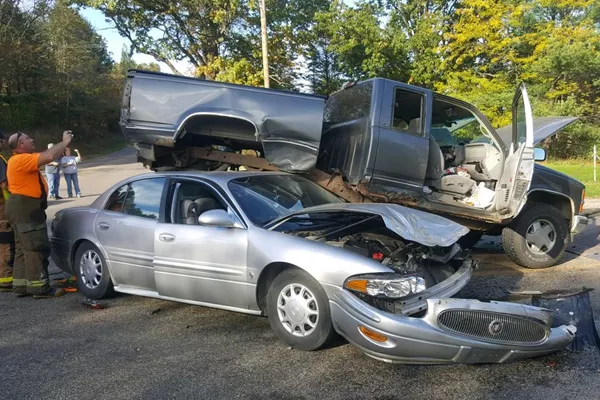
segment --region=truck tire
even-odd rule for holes
[[[558,209],[550,205],[538,203],[526,208],[518,218],[509,226],[502,231],[502,242],[504,250],[510,259],[520,266],[533,269],[547,268],[553,266],[561,260],[569,241],[569,225],[567,220]]]

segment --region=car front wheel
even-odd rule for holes
[[[113,293],[113,286],[105,259],[100,251],[91,242],[84,242],[78,247],[74,261],[74,268],[79,292],[91,299],[97,300],[107,297]]]
[[[552,206],[544,204],[536,204],[525,209],[515,222],[510,226],[504,229],[502,235],[503,248],[511,260],[523,267],[535,269],[548,268],[558,263],[564,254],[569,240],[569,225],[567,220],[559,210]]]
[[[320,284],[304,271],[297,269],[287,269],[275,277],[268,291],[266,302],[268,319],[273,330],[282,341],[294,348],[310,351],[322,347],[335,336],[335,331],[332,325],[328,298]]]

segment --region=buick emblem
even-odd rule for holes
[[[501,333],[503,329],[503,324],[501,321],[497,320],[493,320],[489,325],[488,329],[491,335],[497,335]]]

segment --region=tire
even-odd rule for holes
[[[567,220],[559,210],[550,205],[537,203],[525,209],[519,217],[508,227],[504,228],[502,235],[503,248],[510,259],[520,266],[532,269],[539,269],[551,267],[558,263],[563,256],[569,241],[569,225]],[[526,240],[528,232],[531,234],[542,229],[540,233],[542,240],[537,241],[538,248],[535,242]]]
[[[88,298],[96,300],[110,296],[115,292],[106,261],[102,254],[95,245],[89,242],[84,242],[78,247],[74,261],[74,269],[77,282],[78,291]]]
[[[324,346],[332,340],[336,334],[332,324],[328,298],[321,285],[313,278],[302,270],[293,268],[285,270],[275,277],[267,293],[266,303],[268,319],[273,330],[283,342],[294,348],[307,351],[316,350]],[[296,296],[309,300],[306,304],[299,303],[300,308],[293,305],[299,301],[295,299],[287,300],[292,296],[292,287]],[[313,326],[299,321],[302,315],[315,325]],[[295,310],[298,320],[295,322],[289,318]],[[305,313],[309,309],[317,314]],[[301,331],[300,325],[302,325],[305,332]],[[283,309],[277,308],[280,303]],[[290,322],[285,322],[286,318]]]
[[[475,231],[471,230],[471,231],[459,239],[458,242],[462,249],[470,249],[476,245],[484,234],[484,232],[480,231]]]

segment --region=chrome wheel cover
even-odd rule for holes
[[[92,289],[96,289],[100,285],[102,278],[102,270],[103,266],[100,257],[95,250],[87,250],[81,257],[79,266],[80,276],[82,282],[87,288]]]
[[[553,223],[545,219],[538,219],[529,226],[526,233],[526,244],[530,251],[536,254],[541,255],[547,254],[556,244],[557,236],[556,229]]]
[[[280,322],[287,332],[295,336],[301,337],[305,337],[313,333],[317,326],[319,319],[319,311],[317,302],[313,293],[302,284],[292,283],[284,287],[278,295],[277,304],[277,310]]]

